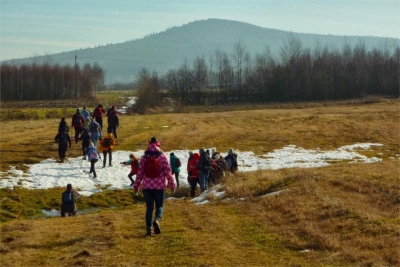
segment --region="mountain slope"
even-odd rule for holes
[[[127,83],[135,80],[140,69],[145,68],[163,75],[170,69],[177,69],[186,59],[190,66],[197,56],[204,56],[207,63],[217,48],[229,54],[233,52],[233,44],[241,39],[247,51],[252,57],[257,53],[262,53],[267,45],[274,57],[278,58],[280,49],[290,32],[264,28],[241,22],[217,19],[209,19],[189,23],[185,25],[171,28],[163,32],[152,34],[141,39],[133,40],[122,43],[77,50],[77,62],[81,67],[86,63],[93,64],[97,62],[105,71],[105,80],[106,84],[118,82]],[[302,42],[303,47],[313,48],[318,40],[320,44],[339,49],[347,42],[353,47],[358,41],[362,40],[368,50],[374,47],[379,47],[386,41],[400,44],[400,39],[375,37],[341,36],[291,33]],[[75,51],[50,55],[53,63],[74,65]],[[17,64],[32,62],[33,58],[26,58],[11,61]],[[47,57],[38,57],[39,62]]]

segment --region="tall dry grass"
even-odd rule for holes
[[[273,109],[236,111],[213,113],[162,114],[139,116],[122,116],[116,149],[133,150],[144,149],[149,138],[154,135],[160,139],[164,150],[187,149],[196,150],[200,147],[215,147],[224,153],[229,147],[261,154],[291,144],[306,148],[335,149],[340,146],[363,142],[381,143],[384,147],[376,147],[371,151],[359,151],[367,155],[381,158],[382,162],[366,164],[335,163],[328,167],[308,169],[290,169],[258,171],[250,173],[238,173],[225,178],[222,190],[226,190],[226,198],[220,199],[210,196],[211,204],[195,205],[189,198],[166,201],[161,236],[144,238],[144,204],[141,197],[130,200],[128,194],[120,193],[124,204],[114,210],[102,210],[73,218],[15,219],[1,225],[0,259],[3,266],[269,266],[399,266],[399,204],[399,102],[385,101],[378,103],[291,109]],[[35,162],[58,153],[46,129],[56,129],[56,120],[43,120],[44,127],[39,127],[36,120],[22,124],[13,121],[1,127],[2,170],[6,170],[13,164],[24,170],[23,162]],[[80,155],[79,145],[68,151],[69,156]],[[34,145],[31,141],[40,136],[38,143]],[[18,195],[12,195],[14,201],[19,202]],[[83,203],[97,203],[89,198]],[[177,196],[186,195],[182,188]],[[2,202],[10,195],[4,194],[1,198]],[[279,194],[263,196],[279,190]],[[113,197],[117,198],[119,192],[112,192]]]

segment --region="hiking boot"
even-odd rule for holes
[[[110,164],[109,163],[109,167],[112,167],[114,165]]]
[[[154,232],[155,234],[159,234],[161,233],[160,224],[159,226],[160,222],[160,219],[157,219],[153,221]]]
[[[146,232],[145,236],[151,236],[152,235],[151,230],[152,229],[147,229]]]
[[[132,186],[134,185],[134,182],[133,182],[129,185]]]

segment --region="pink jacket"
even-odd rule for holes
[[[145,152],[145,155],[158,155],[158,159],[160,166],[161,171],[159,177],[155,178],[149,178],[145,177],[144,172],[144,168],[146,157],[142,157],[140,161],[139,167],[135,181],[134,186],[134,190],[138,190],[141,184],[142,189],[152,189],[165,190],[168,186],[171,190],[175,190],[176,186],[176,182],[172,175],[170,166],[169,161],[160,148],[156,143],[149,143],[148,148]]]

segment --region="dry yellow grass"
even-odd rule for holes
[[[382,143],[383,147],[361,153],[382,158],[382,162],[363,164],[336,163],[328,167],[309,169],[288,169],[237,174],[226,179],[223,185],[230,202],[213,198],[211,204],[198,206],[185,199],[166,202],[161,235],[144,239],[144,203],[137,202],[125,209],[102,211],[73,218],[20,219],[1,224],[1,266],[262,266],[399,266],[400,221],[399,216],[399,101],[386,101],[373,104],[290,109],[273,109],[193,114],[165,114],[121,117],[117,149],[130,150],[144,149],[149,138],[154,135],[161,139],[163,150],[184,149],[195,149],[214,146],[223,152],[230,147],[260,154],[291,144],[307,148],[335,149],[341,146],[362,142]],[[58,120],[40,120],[43,127],[36,120],[24,123],[11,121],[1,125],[2,171],[20,162],[34,162],[57,154],[53,140]],[[279,195],[262,198],[258,196],[283,189]],[[79,145],[68,152],[70,156],[79,156]],[[38,145],[33,145],[30,141],[39,137]],[[49,137],[49,129],[55,129]]]

